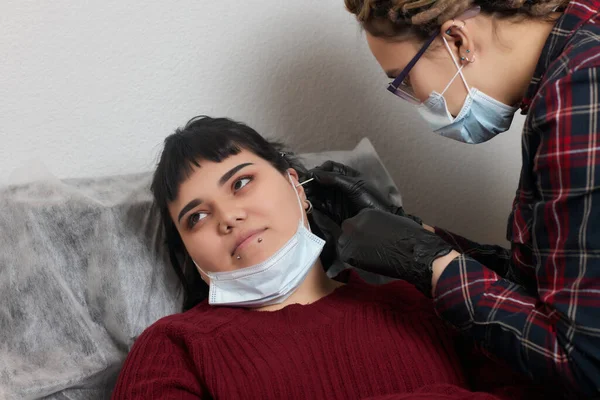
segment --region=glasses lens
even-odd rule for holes
[[[394,87],[392,83],[389,84],[388,89],[391,92],[402,99],[407,101],[413,104],[421,104],[420,100],[416,97],[414,92],[412,88],[402,82],[398,87]]]

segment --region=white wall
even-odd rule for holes
[[[517,118],[511,131],[489,143],[477,146],[463,145],[432,135],[411,108],[385,91],[386,78],[372,58],[356,22],[344,9],[342,0],[313,0],[291,1],[271,0],[235,1],[179,0],[175,1],[71,0],[0,0],[0,183],[6,182],[11,171],[33,159],[41,161],[58,177],[90,176],[151,170],[163,138],[193,115],[229,116],[247,122],[261,133],[285,139],[297,152],[352,147],[363,135],[370,137],[402,191],[406,209],[432,223],[449,228],[482,242],[503,242],[506,222],[521,165],[519,133],[523,118]]]

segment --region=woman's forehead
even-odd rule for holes
[[[200,166],[194,166],[193,173],[203,176],[210,177],[223,171],[228,170],[235,166],[240,164],[249,163],[258,167],[262,167],[270,165],[268,162],[254,153],[242,148],[238,154],[231,155],[218,162],[204,159],[196,160],[196,163]]]
[[[192,165],[188,176],[180,185],[177,196],[174,202],[175,203],[183,197],[187,197],[190,192],[198,192],[200,187],[208,190],[212,190],[221,186],[242,171],[246,170],[249,168],[257,169],[273,168],[268,161],[249,151],[245,150],[241,150],[238,154],[232,155],[219,162],[215,162],[210,160],[197,160],[196,165]]]
[[[390,72],[392,70],[402,70],[408,63],[415,52],[414,49],[414,44],[409,41],[391,41],[384,38],[373,36],[367,33],[366,36],[370,50],[386,73]]]

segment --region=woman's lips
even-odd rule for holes
[[[256,240],[258,235],[262,233],[267,229],[265,227],[264,229],[260,229],[251,231],[244,235],[245,237],[235,248],[232,254],[233,255],[239,252],[240,251],[255,240]]]

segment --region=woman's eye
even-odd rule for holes
[[[250,177],[243,177],[234,182],[233,187],[234,191],[237,191],[241,189],[246,186],[246,185],[252,181],[252,178]]]
[[[197,213],[191,214],[188,220],[188,224],[189,228],[192,228],[199,222],[207,216],[207,214],[203,212],[199,212]]]

